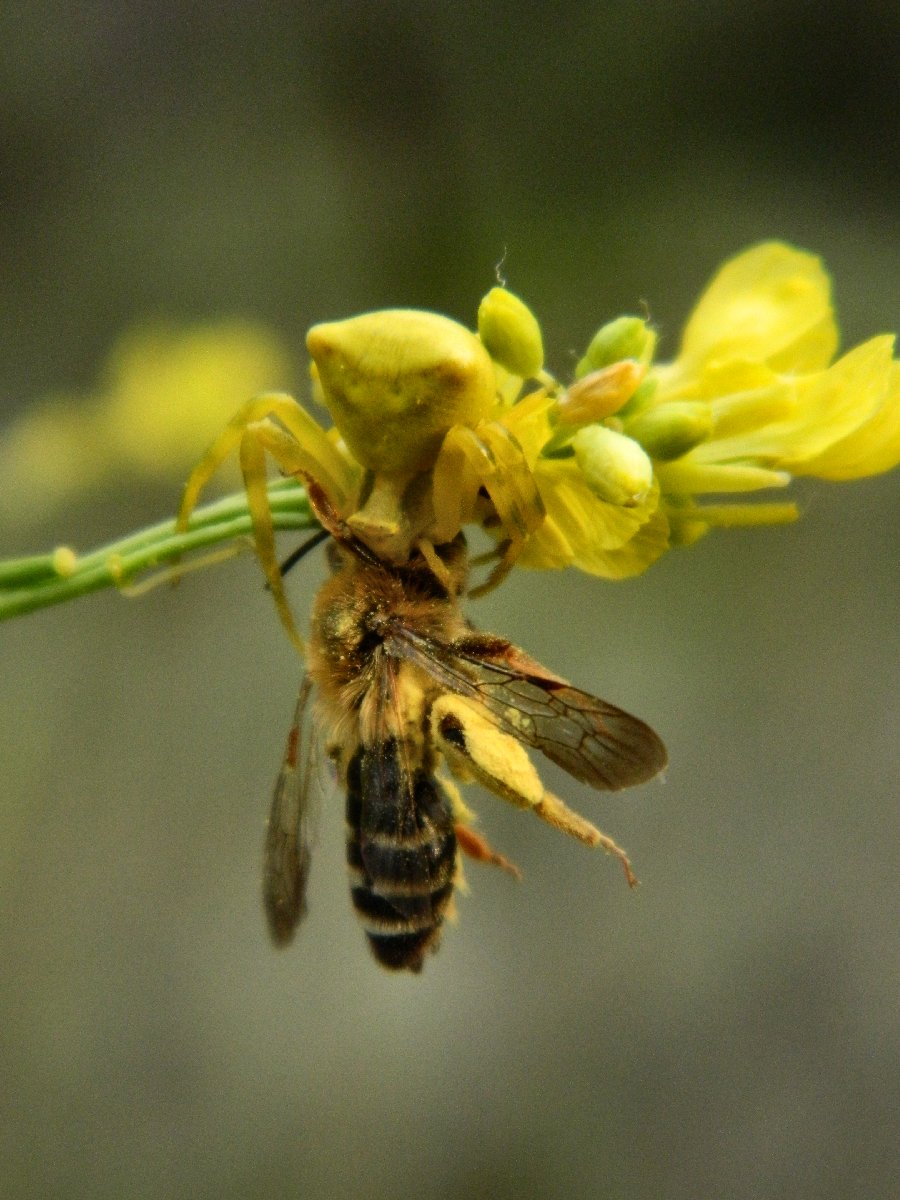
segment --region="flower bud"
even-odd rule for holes
[[[503,287],[495,287],[482,299],[478,312],[478,331],[481,340],[493,360],[517,377],[528,378],[537,374],[543,366],[543,347],[540,327],[534,315],[521,299]]]
[[[652,457],[661,461],[670,461],[682,456],[708,437],[712,430],[712,415],[708,404],[696,401],[671,401],[637,414],[634,418],[627,421],[626,429],[629,436],[639,442]]]
[[[69,578],[77,568],[77,556],[74,550],[67,546],[59,546],[52,552],[52,566],[55,573],[62,578]]]
[[[314,325],[307,334],[307,347],[315,364],[323,400],[347,446],[358,462],[377,473],[400,474],[426,470],[432,465],[446,432],[455,424],[473,425],[490,411],[495,399],[495,368],[486,350],[475,334],[445,316],[413,310],[383,310],[332,323]]]
[[[572,442],[577,464],[589,488],[602,499],[617,505],[632,506],[639,504],[645,499],[652,484],[653,470],[651,461],[641,446],[631,438],[600,425],[592,425],[578,430]]]
[[[651,361],[656,341],[656,334],[643,319],[632,316],[623,316],[605,324],[595,334],[585,354],[576,367],[576,378],[580,378],[591,371],[599,369],[625,358],[631,358],[646,364]]]
[[[618,412],[635,392],[646,372],[645,366],[630,359],[625,359],[583,376],[571,385],[557,402],[556,411],[560,419],[569,425],[580,425],[594,423]]]

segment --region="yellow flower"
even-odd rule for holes
[[[238,319],[184,328],[143,326],[127,332],[116,342],[105,368],[105,385],[93,413],[97,426],[112,455],[148,475],[180,474],[191,464],[238,407],[255,394],[284,387],[291,370],[288,354],[277,338],[267,329]]]
[[[620,579],[642,572],[668,548],[668,524],[659,507],[659,487],[653,475],[653,464],[639,444],[591,416],[618,411],[638,386],[643,372],[622,364],[596,370],[599,382],[586,375],[566,394],[549,378],[543,388],[509,407],[501,406],[493,416],[515,437],[533,474],[546,514],[542,523],[530,535],[517,562],[524,566],[541,569],[560,569],[573,565],[593,575]]]
[[[2,516],[11,522],[32,521],[117,474],[146,479],[180,479],[232,413],[254,393],[284,385],[289,369],[289,356],[274,335],[257,325],[233,320],[179,329],[166,326],[141,326],[126,332],[114,345],[93,393],[86,396],[56,395],[28,408],[17,422],[3,432],[0,442],[0,472],[4,480]]]
[[[618,577],[643,571],[672,544],[690,543],[712,527],[784,522],[796,518],[797,507],[791,502],[748,503],[736,496],[769,488],[785,488],[796,474],[844,480],[886,471],[900,462],[900,366],[892,359],[893,337],[885,335],[871,339],[832,362],[839,341],[827,274],[817,257],[781,243],[769,242],[748,249],[724,265],[702,295],[687,324],[676,360],[646,367],[656,341],[646,322],[636,317],[617,318],[597,332],[576,371],[577,381],[563,393],[550,382],[541,401],[515,405],[500,418],[524,446],[548,515],[531,537],[520,559],[524,565],[549,569],[573,565],[594,574]]]
[[[623,413],[623,429],[640,440],[647,426],[683,433],[686,410],[697,420],[698,438],[680,454],[658,453],[657,475],[675,539],[689,542],[714,525],[767,523],[795,518],[794,504],[696,504],[697,496],[728,495],[787,485],[794,474],[844,480],[888,470],[900,460],[900,391],[891,335],[872,338],[831,363],[838,339],[827,276],[818,258],[774,241],[753,248],[725,264],[705,292],[688,323],[676,361],[651,369],[645,403]]]

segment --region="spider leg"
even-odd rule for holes
[[[299,651],[304,652],[304,642],[297,629],[288,605],[278,562],[268,489],[266,454],[270,455],[283,474],[314,479],[333,507],[342,507],[353,487],[353,475],[349,465],[319,425],[288,394],[270,393],[251,400],[238,411],[192,471],[185,486],[175,528],[185,530],[203,489],[222,462],[237,448],[253,527],[255,550],[284,628]]]
[[[290,396],[284,393],[266,393],[249,401],[239,409],[193,469],[184,487],[176,527],[181,532],[187,528],[190,515],[196,505],[203,490],[215,472],[230,454],[238,448],[245,431],[251,425],[274,416],[297,443],[293,461],[300,463],[303,470],[318,480],[337,505],[342,507],[354,485],[352,473],[346,461],[318,423]]]
[[[438,544],[452,539],[463,525],[475,519],[480,489],[486,492],[506,536],[498,549],[499,561],[484,583],[471,590],[470,595],[477,596],[495,587],[510,570],[527,539],[543,522],[545,511],[536,483],[520,446],[512,434],[497,422],[482,422],[475,428],[459,425],[450,429],[446,435],[433,470],[433,504],[435,516],[432,540]]]
[[[278,434],[280,438],[285,436],[273,427],[268,427],[264,421],[248,425],[242,436],[239,448],[240,463],[253,526],[255,550],[283,626],[290,639],[301,654],[305,652],[304,641],[297,629],[287,601],[277,553],[267,484],[268,480],[265,457],[266,443],[266,434]]]

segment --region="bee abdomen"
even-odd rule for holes
[[[354,908],[366,932],[375,957],[387,968],[420,971],[426,951],[435,948],[454,887],[457,847],[449,799],[438,781],[425,770],[407,771],[397,742],[392,738],[377,748],[359,748],[349,765],[347,775],[347,857]]]

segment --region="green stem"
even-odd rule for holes
[[[177,533],[174,520],[165,521],[80,556],[64,546],[49,554],[24,557],[0,562],[0,620],[45,608],[108,587],[127,588],[142,571],[176,566],[183,556],[193,551],[229,544],[237,553],[243,540],[251,538],[253,525],[245,493],[239,493],[195,510],[186,531]],[[315,528],[317,524],[311,512],[305,490],[292,479],[278,479],[269,484],[268,491],[275,531],[294,531]]]

